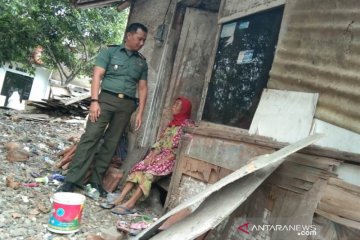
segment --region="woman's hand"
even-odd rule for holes
[[[153,163],[154,161],[155,163],[155,158],[156,160],[155,156],[150,156],[148,155],[144,160],[144,164],[147,165],[149,165]]]
[[[174,161],[176,158],[175,154],[170,154],[170,155],[160,160],[159,163],[165,162],[168,161]]]
[[[98,102],[92,102],[90,106],[89,114],[89,118],[91,122],[96,122],[98,118],[100,115],[101,111],[100,106]]]
[[[147,165],[154,163],[156,159],[156,157],[159,153],[155,150],[153,150],[145,157],[144,162]]]

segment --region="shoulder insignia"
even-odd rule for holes
[[[146,61],[146,59],[139,51],[138,54],[141,59]]]

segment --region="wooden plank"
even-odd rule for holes
[[[254,157],[274,152],[275,150],[271,148],[240,142],[229,141],[225,141],[221,139],[217,139],[201,136],[194,135],[192,143],[187,154],[193,158],[199,159],[217,166],[232,170],[234,171],[245,165]]]
[[[220,174],[223,178],[226,173],[230,174],[233,171],[226,169],[197,159],[192,158],[188,156],[184,156],[181,160],[186,162],[182,165],[182,169],[180,170],[182,173],[195,178],[199,180],[203,181],[207,183],[214,183],[221,179]],[[220,170],[224,169],[223,171]],[[219,173],[222,172],[221,174]]]
[[[354,192],[350,192],[341,188],[332,185],[328,185],[319,205],[318,208],[319,209],[326,212],[340,216],[344,218],[357,221],[360,223],[360,211],[358,207],[358,203],[360,198],[360,194],[354,194]]]
[[[334,205],[329,202],[323,201],[321,201],[318,205],[318,209],[325,212],[339,216],[343,217],[342,218],[351,220],[359,222],[360,225],[360,212],[358,209],[350,208],[352,209],[346,207],[345,203],[343,206]],[[357,208],[358,208],[357,203],[354,203]]]
[[[278,168],[277,173],[278,174],[297,179],[299,179],[310,182],[315,182],[322,176],[319,174],[315,174],[301,170],[295,166],[289,165],[282,165]]]
[[[360,199],[360,194],[358,193],[352,192],[350,191],[337,186],[332,185],[328,185],[321,201],[327,202],[340,208],[341,207],[350,208],[354,210],[355,211],[358,209],[359,212],[360,210],[358,203]]]
[[[72,4],[77,8],[81,8],[79,9],[86,8],[95,8],[104,7],[113,4],[118,3],[122,3],[126,1],[124,0],[111,0],[93,1],[81,1],[77,0],[79,1],[74,1],[76,2]]]
[[[317,168],[328,171],[332,170],[334,166],[338,166],[340,165],[342,161],[339,161],[334,159],[323,157],[315,156],[304,154],[302,154],[296,153],[292,155],[288,157],[287,156],[287,161],[293,162],[299,164],[306,166]]]
[[[249,135],[255,135],[266,136],[280,142],[287,142],[292,143],[309,135],[313,120],[318,97],[318,93],[310,93],[300,92],[269,89],[264,89],[262,93],[260,101],[253,118],[251,124],[249,131]]]
[[[358,239],[360,235],[360,231],[350,227],[336,223],[318,214],[314,215],[313,223],[319,231],[317,231],[316,239],[322,239],[326,240],[330,239],[335,240],[353,240]]]
[[[206,122],[200,122],[198,127],[189,127],[185,128],[185,131],[192,134],[221,139],[233,141],[244,142],[272,148],[279,149],[287,145],[286,143],[275,142],[271,139],[267,137],[261,136],[250,136],[246,130],[228,126]],[[340,151],[335,151],[332,149],[312,145],[301,150],[300,152],[317,156],[320,156],[343,160],[351,161],[360,163],[360,154],[357,154]]]
[[[336,174],[331,171],[321,169],[312,167],[310,166],[306,166],[292,162],[285,161],[283,165],[281,165],[285,168],[287,168],[297,171],[303,175],[306,174],[315,176],[319,178],[322,178],[327,179],[332,176],[336,176]]]
[[[346,182],[340,179],[336,178],[330,178],[328,181],[329,184],[332,185],[340,187],[344,189],[346,189],[356,193],[360,194],[360,186],[354,185]]]
[[[50,119],[49,115],[45,114],[17,114],[14,116],[21,118],[21,119],[30,120],[46,121],[50,121]]]
[[[91,97],[91,93],[89,92],[90,93],[86,93],[82,95],[75,97],[73,97],[66,101],[63,101],[65,105],[66,106],[79,102],[83,100]]]
[[[192,101],[192,115],[194,119],[201,100],[198,96],[202,93],[205,81],[205,74],[207,70],[211,52],[214,46],[216,31],[217,13],[215,13],[194,8],[186,8],[186,11],[182,27],[178,46],[171,76],[170,84],[167,90],[167,95],[164,109],[171,108],[172,105],[175,98],[179,96],[186,96]],[[160,126],[170,121],[172,116],[163,115]],[[171,117],[168,119],[165,117]]]
[[[283,162],[285,157],[315,142],[320,139],[323,135],[312,135],[295,143],[277,151],[271,154],[264,155],[254,158],[252,162],[225,177],[214,184],[209,186],[203,191],[195,196],[184,202],[180,204],[176,207],[164,215],[160,218],[147,229],[142,232],[138,235],[136,239],[146,239],[153,235],[153,234],[161,225],[166,219],[182,210],[187,208],[191,206],[200,204],[208,197],[213,193],[243,177],[261,169],[267,167],[272,169],[268,173],[269,169],[263,171],[263,175],[264,179],[260,179],[259,185],[275,168],[270,168],[273,166],[277,166]],[[211,221],[210,228],[213,226],[214,222]],[[247,191],[254,191],[255,189],[251,188]],[[258,185],[251,185],[256,188]]]
[[[202,91],[201,98],[198,111],[197,112],[196,118],[196,122],[200,122],[202,118],[203,111],[205,104],[208,89],[209,83],[210,82],[213,70],[213,66],[215,62],[215,59],[219,41],[220,41],[220,34],[222,26],[221,25],[217,25],[217,27],[214,26],[214,30],[216,28],[216,35],[213,50],[212,48],[211,54],[209,59],[209,63],[205,74],[205,79],[204,86]],[[222,4],[220,8],[224,6],[224,3],[220,3]]]
[[[196,238],[207,232],[208,230],[213,228],[219,224],[243,203],[271,173],[277,167],[279,163],[274,164],[259,170],[252,174],[242,179],[235,180],[212,194],[188,217],[173,225],[168,229],[159,233],[150,239],[157,240],[163,240],[174,239],[191,240]],[[148,239],[145,237],[141,237],[137,239]]]
[[[285,0],[275,0],[273,1],[269,1],[268,3],[264,4],[257,4],[253,6],[253,7],[249,9],[243,8],[233,12],[235,12],[235,13],[228,16],[224,16],[222,17],[218,20],[218,24],[220,25],[224,23],[232,21],[249,15],[254,14],[258,12],[266,10],[283,5],[285,4]],[[234,1],[232,1],[238,5],[239,5],[238,2]],[[226,0],[225,3],[223,4],[226,4]]]
[[[280,174],[276,171],[269,177],[268,181],[272,183],[273,184],[277,185],[280,187],[286,188],[292,191],[294,191],[298,193],[303,193],[311,189],[313,185],[313,182],[306,181],[301,179],[297,179],[292,177],[286,176]],[[297,191],[295,190],[298,189]]]
[[[354,221],[347,219],[341,217],[334,214],[328,213],[319,209],[316,209],[316,213],[332,221],[340,224],[343,225],[354,228],[358,230],[360,230],[360,222]]]
[[[316,208],[324,190],[327,183],[326,181],[319,179],[314,185],[311,190],[301,195],[297,194],[287,191],[282,191],[284,192],[279,199],[274,196],[276,198],[273,209],[271,213],[269,224],[272,225],[304,225],[308,226],[312,224],[313,218],[313,214]],[[304,240],[308,237],[299,235],[297,231],[273,231],[271,235],[271,239],[283,239],[300,240]]]

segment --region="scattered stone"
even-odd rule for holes
[[[85,202],[79,231],[73,234],[59,234],[50,232],[47,228],[53,206],[51,200],[58,186],[54,184],[55,176],[65,176],[67,172],[55,167],[56,163],[61,161],[60,153],[76,144],[84,130],[84,125],[80,123],[67,123],[63,117],[58,121],[54,122],[51,115],[47,121],[31,120],[22,113],[21,118],[15,116],[19,112],[0,109],[0,191],[0,239],[48,240],[96,240],[127,239],[126,235],[116,230],[115,225],[120,216],[111,214],[110,210],[104,210],[99,205],[104,199],[97,201],[87,198]],[[7,160],[9,149],[15,148],[27,152],[28,156],[27,160],[23,162],[11,162]],[[157,193],[154,193],[155,198],[151,197],[149,207],[144,207],[143,203],[135,207],[143,214],[154,216],[153,207],[159,204]],[[49,183],[36,183],[35,178],[48,176]],[[132,216],[121,216],[126,221],[131,221]],[[118,189],[114,194],[109,196],[116,197],[119,193]],[[4,146],[10,142],[10,146]],[[81,194],[85,192],[79,190]]]
[[[11,162],[16,162],[16,161],[20,162],[23,161],[27,161],[29,158],[29,152],[25,150],[23,146],[21,144],[14,142],[10,142],[5,145],[5,147],[8,152],[7,156],[7,160]]]
[[[16,189],[18,189],[21,185],[21,183],[20,182],[16,182],[12,176],[8,176],[7,178],[6,176],[6,186],[15,190]]]
[[[101,229],[101,235],[104,240],[120,240],[124,239],[124,233],[117,230],[115,226],[105,229]]]

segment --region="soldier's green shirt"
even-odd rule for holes
[[[147,66],[146,60],[141,54],[137,52],[133,52],[126,50],[123,45],[114,45],[104,49],[97,56],[95,61],[95,65],[103,68],[106,70],[101,84],[101,89],[107,90],[116,93],[122,93],[135,98],[137,83],[141,80],[147,80],[148,64]]]

